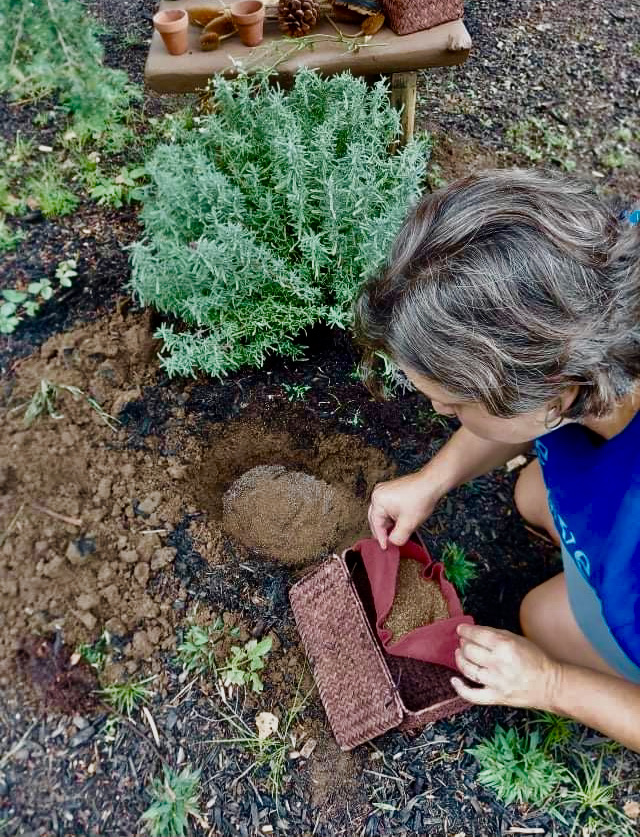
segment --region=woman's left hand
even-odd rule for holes
[[[452,685],[459,695],[470,702],[478,704],[492,704],[541,709],[552,709],[561,671],[561,664],[552,659],[532,642],[508,631],[472,625],[459,625],[460,646],[456,651],[456,662],[463,675],[483,688],[470,687],[457,677],[452,678]]]

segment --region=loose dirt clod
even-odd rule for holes
[[[265,552],[287,564],[305,563],[335,546],[341,522],[340,491],[322,480],[298,471],[289,471],[280,464],[254,467],[237,479],[223,497],[223,525],[227,532],[246,546]]]
[[[422,565],[413,559],[400,559],[395,596],[392,609],[383,626],[391,632],[394,640],[398,640],[415,629],[449,617],[447,603],[436,581],[421,579]]]

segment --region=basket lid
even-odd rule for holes
[[[403,719],[404,714],[398,694],[380,650],[374,638],[362,605],[353,587],[344,558],[334,556],[313,572],[296,583],[290,590],[290,598],[296,623],[311,664],[318,690],[336,739],[342,750],[349,750],[399,725]]]

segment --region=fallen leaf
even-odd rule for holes
[[[628,800],[624,803],[623,810],[625,815],[631,819],[635,820],[640,818],[640,803],[634,800]]]
[[[257,714],[255,721],[259,740],[265,740],[278,730],[279,720],[276,716],[269,712],[264,711]]]

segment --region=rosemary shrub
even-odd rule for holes
[[[132,289],[140,301],[174,317],[156,332],[164,343],[162,362],[169,374],[192,374],[199,369],[219,378],[243,365],[260,366],[271,352],[296,358],[304,352],[298,336],[319,321],[345,329],[351,324],[351,305],[363,279],[380,267],[409,205],[418,197],[425,176],[429,147],[427,139],[415,140],[392,156],[388,146],[399,136],[399,116],[389,103],[387,86],[381,82],[372,87],[347,73],[325,79],[305,68],[297,73],[291,92],[272,87],[264,77],[214,78],[211,87],[211,113],[186,124],[170,144],[159,145],[146,166],[150,179],[141,215],[145,235],[132,248]]]

